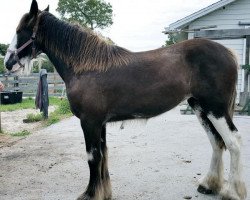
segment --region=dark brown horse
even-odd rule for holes
[[[106,123],[114,121],[139,118],[149,118],[165,112],[176,106],[186,98],[195,112],[208,135],[213,149],[213,153],[209,172],[201,181],[197,191],[207,194],[220,192],[224,200],[241,200],[246,198],[246,188],[242,179],[241,168],[240,136],[232,120],[232,114],[236,90],[237,72],[237,62],[230,51],[218,43],[202,39],[190,40],[168,47],[146,52],[134,53],[117,46],[107,44],[92,32],[84,30],[79,26],[66,23],[56,18],[46,10],[42,11],[38,10],[37,2],[33,0],[30,11],[23,16],[17,28],[15,37],[5,58],[5,64],[8,70],[14,70],[23,64],[25,59],[30,60],[35,53],[41,51],[47,54],[66,84],[67,94],[73,113],[80,119],[85,138],[90,172],[90,179],[86,191],[77,199],[82,200],[98,200],[111,199],[111,187],[107,163],[106,128]],[[230,173],[228,182],[224,183],[222,154],[226,147],[230,152],[231,158]]]

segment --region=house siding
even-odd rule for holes
[[[223,45],[232,50],[237,57],[237,58],[239,65],[245,64],[245,53],[244,55],[245,50],[245,46],[244,44],[246,39],[232,39],[230,40],[214,40],[217,42]],[[238,73],[238,81],[236,86],[237,90],[237,95],[236,102],[239,103],[240,97],[240,92],[242,92],[243,86],[243,78],[242,73],[243,73],[241,68],[239,68]]]
[[[213,12],[194,21],[189,25],[189,29],[193,29],[201,27],[208,26],[217,25],[217,28],[213,28],[216,29],[235,29],[244,28],[241,26],[239,26],[239,21],[244,22],[250,22],[250,1],[248,0],[239,0],[235,2],[226,6],[225,5],[225,9],[222,8]]]

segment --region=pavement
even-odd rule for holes
[[[212,150],[208,139],[203,129],[194,115],[180,115],[180,106],[162,115],[146,121],[135,121],[125,122],[124,129],[120,129],[121,122],[109,124],[107,130],[107,138],[109,149],[109,167],[113,191],[113,200],[179,200],[183,199],[212,200],[221,199],[217,196],[200,194],[196,190],[199,178],[206,174],[209,166]],[[78,118],[72,117],[37,132],[9,147],[0,148],[0,200],[74,200],[83,192],[88,182],[89,174],[84,139]],[[234,121],[243,138],[243,149],[242,147],[244,175],[249,195],[250,195],[250,117],[244,116],[235,116]],[[224,156],[225,164],[225,173],[228,174],[229,168],[229,154],[227,151]]]

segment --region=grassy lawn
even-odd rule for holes
[[[28,99],[24,99],[23,98],[22,103],[13,104],[1,105],[0,110],[0,111],[4,112],[5,111],[13,111],[23,109],[27,109],[32,108],[30,109],[35,109],[35,100],[31,98],[26,98]],[[54,97],[50,97],[49,100],[49,104],[51,105],[55,105],[59,106],[59,104],[60,104],[62,100],[60,98]]]

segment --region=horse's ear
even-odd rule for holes
[[[32,0],[31,6],[29,14],[30,14],[30,17],[36,16],[38,13],[38,5],[36,0]]]
[[[49,4],[46,9],[44,11],[50,12],[49,11]]]

